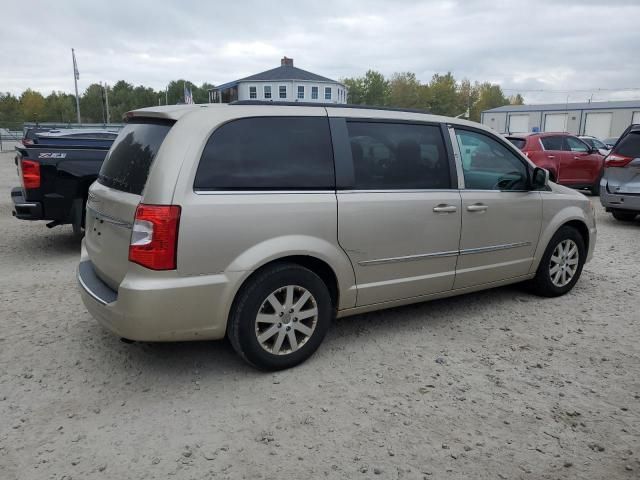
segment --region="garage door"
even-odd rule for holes
[[[632,124],[640,124],[640,111],[636,112],[634,112],[633,115]]]
[[[559,114],[545,114],[544,132],[565,132],[567,128],[567,113],[561,113]]]
[[[529,131],[529,114],[519,114],[515,115],[509,115],[509,133],[525,133]]]
[[[585,127],[585,135],[590,135],[600,139],[610,137],[611,129],[612,113],[587,113]]]

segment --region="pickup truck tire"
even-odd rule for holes
[[[541,260],[534,278],[527,283],[530,290],[537,295],[547,297],[557,297],[565,294],[572,289],[580,277],[587,253],[582,235],[578,230],[570,226],[562,226],[554,235],[550,241]],[[567,271],[567,275],[558,279],[557,272],[563,268]]]
[[[250,277],[237,294],[229,316],[227,328],[227,335],[233,347],[242,358],[254,367],[264,370],[279,370],[292,367],[304,361],[314,353],[324,338],[334,316],[334,308],[328,288],[322,279],[314,272],[294,263],[276,263],[265,267]]]
[[[638,212],[631,211],[613,210],[612,209],[612,214],[615,219],[619,221],[629,222],[634,220],[638,214]]]

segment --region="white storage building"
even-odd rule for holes
[[[488,110],[481,112],[481,123],[490,127],[500,133],[550,132],[567,132],[576,135],[591,135],[601,139],[618,136],[632,123],[640,124],[640,100],[634,101],[621,101],[530,105],[509,105]]]

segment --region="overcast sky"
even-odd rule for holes
[[[28,86],[48,94],[52,90],[73,91],[71,47],[75,47],[80,73],[79,89],[83,90],[91,83],[105,81],[111,84],[120,79],[161,89],[172,79],[185,78],[196,83],[222,83],[278,66],[282,55],[293,57],[296,66],[334,79],[363,75],[369,67],[388,75],[401,71],[412,71],[423,81],[428,81],[434,73],[452,72],[456,78],[499,83],[509,95],[521,90],[527,102],[560,101],[585,101],[594,93],[593,100],[640,98],[640,0],[531,0],[527,2],[491,0],[429,1],[398,0],[230,1],[109,0],[103,1],[69,0],[59,1],[3,0],[0,9],[0,90],[18,94]],[[638,88],[630,91],[591,91],[591,89]],[[541,89],[547,92],[524,92]]]

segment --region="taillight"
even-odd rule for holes
[[[129,250],[129,260],[152,270],[171,270],[176,268],[177,244],[181,207],[174,205],[153,205],[139,204],[136,210]]]
[[[24,189],[35,189],[40,187],[41,183],[40,169],[40,165],[38,162],[30,160],[22,159],[21,162],[21,168],[22,182]]]
[[[634,158],[612,153],[605,158],[605,167],[623,167],[630,163]]]

